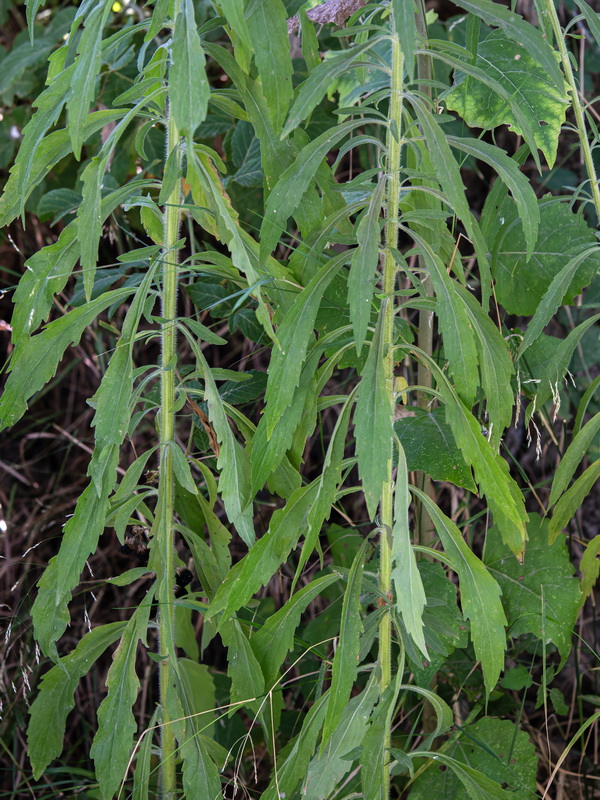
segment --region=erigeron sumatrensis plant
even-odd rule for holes
[[[594,225],[600,215],[600,196],[593,158],[594,135],[555,8],[549,0],[536,2],[537,26],[503,5],[485,0],[460,0],[460,34],[453,38],[418,1],[327,3],[309,12],[296,0],[157,1],[114,24],[113,0],[80,4],[64,42],[49,58],[47,87],[37,99],[0,205],[2,226],[23,214],[26,201],[57,163],[71,154],[80,163],[81,202],[55,242],[31,256],[14,296],[10,371],[0,403],[2,429],[20,420],[33,396],[52,378],[65,352],[107,310],[120,327],[108,366],[92,399],[94,443],[86,488],[38,585],[32,612],[36,642],[54,665],[43,677],[31,713],[27,743],[36,780],[59,754],[77,683],[108,648],[114,650],[91,752],[102,797],[218,798],[233,793],[253,739],[261,740],[271,773],[261,787],[248,778],[248,790],[264,798],[328,798],[344,788],[347,796],[384,800],[403,790],[416,800],[436,790],[437,762],[451,771],[456,798],[529,797],[535,790],[535,756],[524,732],[484,715],[504,666],[508,630],[553,642],[565,664],[571,632],[595,568],[589,563],[580,588],[560,536],[599,474],[598,460],[572,481],[599,423],[582,423],[589,397],[552,483],[546,518],[526,511],[524,490],[511,473],[500,446],[526,385],[526,424],[556,399],[572,355],[599,315],[581,321],[533,374],[526,360],[559,307],[570,303],[592,281],[600,260]],[[149,590],[127,619],[93,627],[70,653],[60,642],[70,621],[69,605],[87,560],[107,527],[123,541],[138,524],[150,560],[118,577],[121,586],[145,579]],[[229,395],[261,380],[253,374],[211,367],[210,353],[228,342],[205,322],[220,303],[245,312],[243,333],[271,350],[261,415],[251,419]],[[328,614],[335,631],[319,643],[320,675],[304,693],[311,707],[289,742],[282,684],[318,644],[294,639],[309,603],[335,590],[340,601]],[[535,193],[524,167],[553,166],[567,112],[587,173],[574,200]],[[348,565],[335,565],[313,577],[329,515],[352,494],[368,519]],[[470,643],[479,681],[466,718],[458,721],[432,679],[454,651]],[[436,495],[436,481],[453,482],[465,502],[487,510],[485,551],[478,557]],[[103,226],[118,212],[136,231],[110,286],[98,264]],[[217,636],[228,651],[229,698],[219,706],[209,668],[201,660],[192,625],[202,616],[202,650]],[[154,662],[159,691],[149,731],[142,735],[132,710],[140,688],[136,657]],[[518,769],[500,760],[489,768],[460,759],[462,732],[488,747],[514,746]],[[334,409],[335,421],[317,477],[303,471],[303,452],[325,410]],[[276,613],[253,615],[256,596],[284,566],[289,596]],[[254,230],[234,201],[236,184],[262,190],[261,230]],[[483,208],[472,209],[463,183],[465,162],[491,176]],[[78,268],[85,300],[54,319],[53,301]],[[235,714],[247,722],[242,743],[228,750],[215,732],[215,718],[229,725]],[[125,462],[123,446],[153,417],[155,444]],[[121,147],[136,156],[137,173],[119,182],[110,171]],[[398,726],[399,712],[425,699],[429,710],[411,733]],[[504,125],[520,136],[509,153],[481,134]],[[189,552],[201,587],[185,594],[181,563],[182,550]],[[583,0],[577,1],[587,32],[598,37],[600,18]],[[160,338],[160,362],[147,365],[140,356],[152,338]],[[266,489],[273,510],[265,528],[255,513]],[[184,317],[178,297],[183,285],[200,313]],[[99,84],[116,84],[109,107],[98,108]],[[526,331],[511,336],[505,316],[527,317]],[[149,155],[160,135],[166,156],[159,170]],[[207,144],[224,119],[227,134],[218,149]],[[289,30],[300,42],[302,67],[291,56]],[[361,165],[347,176],[338,168],[352,157]],[[324,24],[331,44],[326,58],[319,48]],[[555,565],[554,578],[534,576],[547,562]],[[40,2],[27,3],[31,33]],[[153,760],[153,730],[160,732],[160,758]],[[527,599],[514,592],[517,580],[529,589]]]

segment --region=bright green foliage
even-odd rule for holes
[[[528,798],[536,790],[535,759],[525,732],[492,715],[502,690],[527,691],[540,665],[557,713],[565,703],[543,664],[518,661],[523,647],[534,660],[555,646],[564,666],[578,614],[598,575],[597,538],[585,549],[578,581],[563,536],[600,475],[596,444],[600,417],[586,360],[600,315],[588,311],[597,296],[600,202],[587,118],[565,39],[549,0],[536,4],[539,25],[492,0],[459,0],[466,18],[434,22],[414,0],[361,3],[348,20],[337,6],[293,0],[158,0],[129,16],[108,0],[48,13],[34,0],[26,8],[32,38],[22,30],[3,63],[0,165],[12,158],[12,122],[23,135],[0,202],[1,225],[35,214],[46,227],[13,295],[12,351],[0,407],[0,430],[17,424],[57,374],[63,357],[93,329],[94,368],[101,373],[87,403],[94,409],[88,479],[36,589],[31,613],[38,646],[55,664],[41,677],[27,735],[35,781],[59,754],[77,683],[115,643],[91,748],[99,796],[218,798],[225,782],[263,799],[353,797]],[[127,621],[95,626],[65,655],[64,639],[86,563],[105,533],[140,547],[149,560],[96,580],[127,589]],[[555,470],[541,486],[511,442],[525,396],[525,423],[549,431],[562,401],[567,436]],[[567,112],[583,152],[581,186],[556,172],[533,178],[540,151],[553,166]],[[158,689],[144,686],[140,723],[160,726],[160,758],[150,732],[134,752],[142,662]],[[600,35],[597,14],[576,0],[593,36]],[[550,510],[547,520],[528,512],[533,498]],[[502,681],[506,652],[518,663]],[[456,709],[469,720],[449,733]],[[562,379],[574,371],[579,377],[567,391]]]

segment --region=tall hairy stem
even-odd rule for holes
[[[591,146],[588,138],[584,112],[580,101],[578,87],[576,82],[564,36],[554,3],[550,0],[545,0],[545,12],[550,20],[559,51],[564,74],[571,93],[576,124],[588,177],[591,187],[591,193],[597,217],[600,223],[600,189],[593,159]]]
[[[160,454],[161,461],[155,547],[158,555],[155,565],[157,570],[159,607],[159,651],[163,657],[159,664],[160,698],[163,726],[161,735],[162,797],[166,800],[176,797],[175,740],[169,699],[175,678],[174,614],[175,608],[173,603],[175,575],[174,556],[174,476],[171,444],[174,440],[175,412],[176,315],[178,279],[178,255],[174,246],[178,240],[181,214],[180,182],[178,180],[167,200],[164,213],[164,240],[161,301],[163,321],[161,331],[161,404],[159,420]],[[180,133],[169,109],[167,129],[167,154],[180,151]]]
[[[401,130],[402,122],[403,82],[403,57],[398,36],[394,33],[392,37],[392,79],[388,134],[388,156],[387,167],[388,179],[386,201],[385,247],[383,276],[383,288],[386,299],[384,305],[384,323],[383,332],[386,385],[391,406],[394,401],[394,356],[393,352],[394,330],[394,296],[396,267],[392,250],[397,247],[400,186]],[[383,534],[381,538],[380,591],[387,597],[391,597],[391,566],[392,562],[391,535],[393,523],[393,496],[392,465],[390,460],[386,481],[383,487],[381,507],[381,517]],[[391,681],[391,620],[388,613],[382,617],[379,634],[379,659],[381,670],[381,692],[385,690]],[[386,745],[384,749],[383,777],[384,797],[388,797],[390,777],[387,759],[391,736],[388,728]]]

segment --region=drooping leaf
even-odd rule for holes
[[[359,354],[364,343],[371,315],[371,307],[379,260],[379,249],[380,235],[379,218],[387,180],[381,179],[372,194],[369,205],[368,210],[358,224],[356,235],[358,246],[353,252],[348,280],[348,301],[354,332],[356,347]]]
[[[324,724],[321,746],[321,754],[341,720],[344,709],[348,703],[358,670],[359,658],[359,638],[363,629],[360,602],[365,555],[370,542],[366,538],[354,559],[349,575],[341,612],[339,640],[332,666],[330,692],[327,713]]]
[[[316,494],[317,486],[316,482],[297,490],[291,495],[283,509],[275,511],[271,520],[268,532],[259,539],[246,556],[231,569],[220,587],[207,612],[207,618],[214,617],[218,612],[223,612],[221,624],[246,603],[255,592],[269,581],[286,558],[302,534],[302,530]]]
[[[47,672],[42,677],[38,694],[29,711],[30,717],[28,728],[28,751],[33,769],[34,777],[37,781],[47,767],[62,751],[67,718],[69,713],[75,705],[74,694],[79,681],[90,669],[101,654],[120,637],[126,622],[113,622],[93,629],[80,640],[75,649]]]
[[[556,504],[548,529],[549,542],[552,543],[577,512],[585,499],[600,476],[600,458],[593,462],[561,497]]]
[[[571,302],[591,280],[600,265],[600,250],[594,251],[593,245],[597,245],[596,237],[581,213],[574,213],[566,203],[558,202],[552,197],[540,201],[541,222],[538,239],[530,261],[525,258],[526,249],[522,225],[516,212],[504,220],[494,246],[492,266],[498,300],[509,313],[521,315],[533,315],[551,287],[553,291],[545,302],[546,309],[542,317],[548,320],[549,307]],[[563,288],[563,281],[570,275],[571,279],[560,298],[557,293],[559,287]],[[588,253],[584,259],[580,257],[583,252]],[[560,282],[553,285],[555,278]]]
[[[265,688],[264,676],[255,656],[248,638],[241,624],[237,620],[229,619],[220,625],[219,631],[224,644],[228,649],[228,674],[232,681],[231,694],[231,702],[236,703],[244,701],[249,703],[243,703],[256,712],[260,707]]]
[[[600,429],[600,413],[598,413],[584,425],[570,444],[560,461],[559,465],[554,474],[548,505],[553,506],[569,484],[579,465],[589,448],[592,441]]]
[[[314,580],[290,598],[282,608],[268,618],[264,625],[254,634],[251,640],[252,648],[262,668],[267,689],[271,689],[286,656],[294,647],[294,636],[304,610],[323,590],[338,580],[338,576],[334,574],[323,576]]]
[[[507,622],[500,600],[501,591],[499,585],[486,568],[464,541],[458,528],[427,495],[413,487],[413,491],[425,506],[434,524],[445,550],[455,563],[458,573],[461,592],[461,603],[464,616],[471,622],[471,633],[476,656],[481,662],[486,689],[489,694],[495,686],[504,664],[504,654],[506,646],[505,627]]]
[[[423,622],[423,613],[427,600],[411,542],[409,526],[409,513],[410,499],[408,487],[408,470],[404,448],[398,442],[398,459],[394,503],[394,522],[392,532],[392,579],[395,588],[396,604],[408,633],[426,658],[429,657],[424,637]]]
[[[137,725],[131,709],[140,688],[135,666],[136,654],[139,640],[145,641],[153,596],[152,591],[136,609],[126,626],[115,654],[107,678],[108,695],[102,702],[98,710],[98,729],[94,739],[90,753],[94,761],[96,773],[103,797],[108,800],[117,792],[126,773],[133,744],[133,738]]]
[[[82,144],[84,140],[84,121],[95,95],[96,80],[101,68],[102,33],[112,6],[109,0],[103,0],[94,7],[86,17],[85,24],[78,46],[78,57],[75,64],[71,85],[72,89],[67,100],[68,128],[75,158],[80,161]]]
[[[197,30],[192,0],[182,0],[179,13],[175,22],[169,74],[169,94],[173,116],[178,127],[183,134],[192,139],[198,127],[206,117],[210,89],[205,71],[205,57]]]
[[[277,331],[277,337],[280,344],[280,349],[274,347],[269,366],[269,379],[265,395],[267,436],[269,438],[282,414],[291,403],[298,384],[311,335],[312,335],[319,306],[324,292],[347,259],[347,254],[343,253],[333,257],[319,270],[300,294],[282,321]]]
[[[280,130],[285,119],[290,102],[293,96],[292,79],[293,68],[290,55],[289,38],[287,30],[287,16],[282,0],[246,0],[245,9],[245,19],[250,39],[253,43],[262,42],[260,47],[254,46],[254,56],[273,125],[276,131]]]
[[[385,314],[382,308],[360,383],[354,416],[355,424],[356,450],[358,458],[359,471],[369,515],[374,518],[381,497],[382,487],[387,478],[392,454],[393,420],[392,415],[392,405],[387,391],[385,375],[385,357],[383,336],[384,318]]]
[[[559,650],[563,665],[570,651],[571,634],[578,612],[580,593],[578,581],[574,576],[564,539],[560,538],[549,546],[548,539],[548,522],[533,513],[528,528],[529,540],[523,565],[511,558],[507,549],[502,543],[496,526],[488,531],[484,558],[485,564],[502,589],[502,598],[509,624],[509,633],[513,638],[530,633],[543,640],[553,642]]]

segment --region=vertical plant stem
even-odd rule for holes
[[[164,241],[161,300],[163,321],[161,331],[161,404],[159,420],[160,456],[159,500],[157,508],[156,545],[158,556],[156,560],[159,606],[159,651],[163,657],[159,665],[160,697],[163,726],[161,730],[161,783],[163,800],[172,800],[176,795],[175,738],[170,711],[169,699],[175,676],[174,619],[174,606],[173,602],[175,574],[174,559],[174,485],[172,443],[174,439],[175,415],[175,387],[176,329],[178,274],[178,253],[174,246],[178,240],[181,215],[180,180],[168,197],[164,212]],[[167,128],[167,155],[180,149],[180,134],[169,108]]]
[[[392,33],[392,78],[388,134],[388,156],[387,167],[388,179],[386,201],[385,247],[383,276],[384,304],[384,324],[383,331],[386,385],[391,406],[394,402],[394,296],[396,267],[392,249],[397,247],[400,186],[400,169],[403,87],[403,57],[398,36]],[[391,565],[392,561],[391,534],[393,523],[393,497],[392,464],[390,460],[386,482],[383,487],[381,507],[382,534],[381,539],[380,590],[386,597],[391,598]],[[391,683],[391,620],[389,614],[385,614],[381,621],[379,635],[379,659],[381,670],[381,692]],[[391,735],[388,727],[386,745],[384,749],[383,777],[384,797],[388,798],[390,778],[387,752],[391,741]]]
[[[593,159],[592,152],[588,138],[584,112],[581,105],[577,86],[564,36],[553,0],[545,0],[545,13],[549,17],[560,54],[564,74],[572,96],[573,108],[576,120],[576,124],[588,177],[590,182],[593,201],[599,224],[600,222],[600,189]]]

